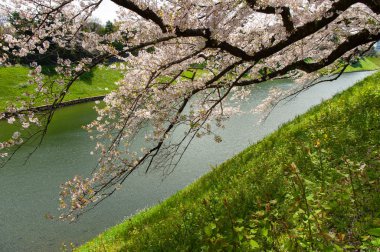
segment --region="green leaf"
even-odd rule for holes
[[[254,240],[250,240],[249,243],[251,248],[254,249],[258,248],[261,246]]]
[[[265,237],[269,236],[268,235],[268,229],[264,228],[262,230],[262,235]]]
[[[343,252],[344,251],[341,247],[336,244],[334,244],[334,247],[335,251],[339,252]]]
[[[214,229],[216,228],[216,224],[213,222],[211,223],[210,224],[211,228]]]
[[[315,183],[307,179],[304,179],[305,184],[308,185],[314,185]]]
[[[380,238],[378,238],[376,239],[371,241],[372,245],[376,246],[374,247],[379,247],[380,249]]]
[[[309,195],[305,198],[309,201],[312,201],[314,198],[312,194],[310,195]]]
[[[212,234],[213,229],[217,228],[216,227],[216,224],[214,223],[210,223],[209,225],[204,228],[204,230],[207,236],[211,236]]]
[[[371,234],[369,235],[380,237],[380,228],[373,228],[368,230],[368,234]]]
[[[355,249],[355,247],[351,245],[346,245],[345,244],[344,249],[351,249],[351,250]]]
[[[244,230],[244,226],[240,226],[242,227],[234,227],[234,230],[237,232],[242,232]]]

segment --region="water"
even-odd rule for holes
[[[92,103],[78,105],[62,109],[58,111],[44,143],[25,165],[23,165],[24,157],[28,150],[21,151],[18,157],[0,171],[0,251],[60,251],[62,244],[74,243],[80,245],[106,229],[120,222],[137,211],[157,203],[173,194],[210,170],[210,167],[219,164],[276,129],[281,125],[315,105],[352,85],[371,73],[347,73],[336,81],[320,84],[302,93],[292,101],[279,105],[263,124],[257,125],[258,115],[250,114],[244,114],[235,116],[226,123],[226,129],[218,132],[223,138],[223,143],[216,144],[209,138],[196,139],[185,154],[180,164],[173,173],[164,179],[160,171],[155,171],[148,174],[139,171],[129,178],[120,191],[93,210],[82,216],[78,222],[70,224],[64,222],[47,220],[44,216],[48,213],[57,215],[59,185],[76,174],[87,175],[96,162],[93,156],[89,155],[95,143],[89,140],[87,133],[80,127],[96,117]],[[267,94],[269,89],[275,85],[282,88],[289,88],[295,84],[285,81],[278,81],[261,84],[253,88],[252,96],[249,101],[241,104],[242,110],[250,110],[258,104]],[[4,132],[4,124],[0,128]]]

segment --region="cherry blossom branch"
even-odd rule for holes
[[[75,177],[63,184],[60,196],[61,207],[67,209],[61,218],[68,219],[75,218],[95,206],[114,193],[119,186],[138,168],[143,168],[147,172],[154,168],[159,168],[170,174],[180,161],[193,140],[197,137],[212,135],[217,143],[222,139],[215,134],[214,128],[223,126],[224,121],[240,109],[228,100],[243,100],[249,98],[250,86],[269,80],[281,78],[298,78],[302,81],[315,80],[319,69],[335,69],[340,59],[349,62],[351,58],[359,55],[380,38],[379,3],[375,0],[359,0],[313,1],[291,0],[278,3],[274,1],[202,1],[190,0],[164,1],[112,0],[121,7],[116,31],[103,35],[85,31],[83,25],[102,0],[90,1],[80,7],[84,14],[71,3],[55,9],[66,1],[41,0],[42,5],[34,10],[40,17],[33,25],[35,35],[25,44],[25,36],[12,30],[0,38],[0,62],[6,62],[10,56],[24,57],[30,53],[45,53],[49,45],[46,41],[50,40],[59,48],[82,48],[92,56],[73,62],[59,58],[57,69],[59,79],[48,80],[39,73],[32,77],[37,93],[23,108],[31,108],[37,99],[46,98],[53,109],[47,113],[41,131],[44,137],[56,110],[78,78],[86,72],[114,57],[122,62],[111,66],[123,72],[123,77],[118,83],[118,88],[105,96],[104,107],[96,107],[98,117],[86,127],[96,141],[93,153],[99,155],[98,163],[89,178]],[[15,116],[17,106],[12,106],[7,120],[12,124],[17,118],[26,126],[35,118],[27,119],[23,115]],[[133,144],[135,138],[143,134],[145,140],[140,151]],[[268,102],[282,100],[281,92],[271,91]],[[172,136],[178,130],[183,130],[184,136],[177,139]],[[307,82],[301,87],[306,88],[319,81]],[[33,0],[17,0],[34,6]],[[38,65],[34,65],[35,73],[41,70]],[[338,75],[342,74],[347,66],[347,62]],[[31,16],[23,12],[26,21]],[[119,46],[118,50],[114,45],[116,41]]]

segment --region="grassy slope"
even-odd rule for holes
[[[136,215],[123,223],[111,228],[100,236],[79,248],[78,251],[177,251],[258,250],[303,251],[307,250],[338,251],[351,248],[370,248],[374,250],[380,246],[380,144],[380,71],[348,90],[316,107],[282,127],[277,131],[224,163],[197,181],[160,204]]]
[[[113,83],[122,77],[117,71],[104,68],[102,69],[96,68],[91,72],[84,75],[74,84],[65,98],[65,101],[88,97],[104,95],[117,86]],[[32,88],[26,84],[28,80],[28,76],[29,68],[22,66],[15,66],[13,67],[0,67],[0,111],[3,111],[8,101],[13,101],[23,93],[28,91],[30,92]]]

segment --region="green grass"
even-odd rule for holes
[[[380,69],[380,56],[378,57],[368,57],[367,59],[378,66]]]
[[[325,102],[287,124],[263,140],[230,159],[197,181],[160,204],[142,212],[105,232],[93,240],[78,248],[77,251],[332,251],[354,250],[361,249],[371,251],[379,251],[380,243],[380,71],[346,91]]]
[[[0,111],[3,111],[7,102],[11,101],[15,98],[20,95],[25,86],[22,84],[27,82],[28,69],[24,67],[0,67]]]
[[[344,72],[348,73],[351,72],[368,71],[372,71],[379,70],[380,68],[380,57],[366,57],[362,58],[358,61],[357,62],[350,65],[346,68]],[[333,71],[333,73],[338,73],[342,70],[343,66],[343,64],[342,62],[342,66],[337,69],[338,70]],[[323,69],[319,71],[323,74],[328,74],[330,73],[325,70],[327,69]]]
[[[82,98],[105,95],[111,90],[116,88],[115,82],[121,78],[121,74],[115,70],[104,68],[96,68],[90,72],[85,74],[78,80],[74,84],[65,98],[65,101],[74,100]],[[0,111],[4,111],[8,101],[15,101],[18,97],[22,97],[22,94],[26,92],[32,93],[34,87],[28,85],[28,78],[29,68],[22,66],[15,66],[11,67],[0,67]],[[42,101],[37,104],[40,105],[45,105]]]
[[[376,70],[380,68],[380,58],[372,57],[367,57],[369,58],[364,58],[360,60],[356,63],[351,65],[346,68],[346,72],[368,71]]]

